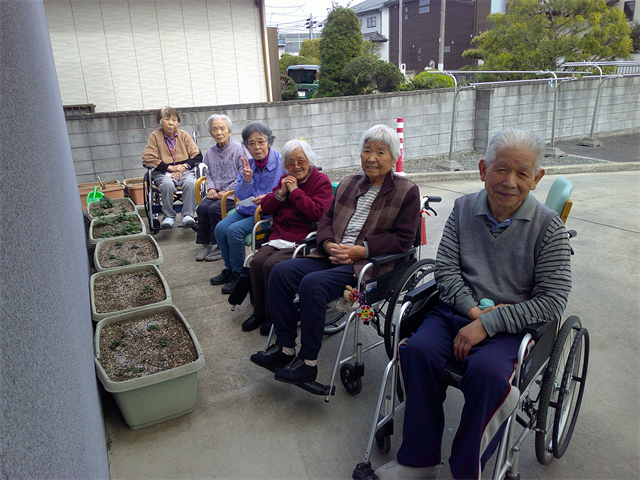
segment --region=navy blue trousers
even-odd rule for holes
[[[427,316],[423,324],[407,342],[399,347],[400,363],[407,393],[405,410],[402,445],[397,455],[398,463],[413,467],[436,466],[441,460],[441,447],[444,424],[443,404],[448,386],[445,365],[446,361],[454,361],[453,342],[459,330],[472,321],[456,314],[444,302],[440,302]],[[465,400],[459,427],[455,436],[449,461],[453,477],[458,480],[479,478],[481,471],[496,448],[504,430],[504,423],[516,406],[519,392],[511,383],[515,370],[518,349],[524,334],[507,334],[501,333],[487,338],[472,348],[464,363],[467,369],[459,385]]]
[[[355,285],[354,269],[352,265],[334,265],[327,259],[302,258],[287,260],[276,264],[270,274],[268,287],[271,316],[277,338],[275,343],[284,347],[296,348],[298,308],[293,302],[296,292],[299,294],[299,302],[301,326],[301,345],[299,356],[308,360],[317,360],[323,337],[327,303],[342,296],[346,285]]]

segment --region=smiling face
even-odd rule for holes
[[[396,163],[391,154],[389,148],[384,142],[370,141],[366,141],[361,152],[361,162],[363,170],[374,186],[382,184],[388,172],[392,170]]]
[[[258,160],[264,160],[268,155],[269,151],[269,147],[266,136],[259,132],[253,132],[249,137],[247,141],[247,147],[253,159]]]
[[[171,138],[177,131],[179,123],[178,118],[174,115],[165,115],[161,121],[161,126],[164,134]]]
[[[481,180],[484,181],[488,196],[489,209],[496,220],[502,222],[515,213],[528,195],[530,191],[534,190],[545,172],[541,168],[536,174],[535,167],[536,157],[534,153],[525,148],[516,149],[512,148],[506,148],[497,152],[496,159],[487,166],[484,159],[480,161],[479,166]]]
[[[231,132],[228,127],[226,121],[223,119],[216,119],[211,122],[211,128],[210,132],[212,137],[220,148],[224,147],[229,143]]]
[[[288,173],[299,181],[304,180],[309,173],[311,167],[305,154],[304,153],[303,149],[299,147],[294,150],[286,159],[285,165]]]

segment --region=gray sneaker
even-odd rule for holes
[[[213,246],[212,244],[208,244],[203,246],[203,247],[198,253],[196,257],[196,261],[201,262],[199,261],[204,261],[207,256],[213,251]]]
[[[206,262],[211,262],[219,260],[222,258],[220,249],[219,249],[217,245],[216,246],[212,248],[212,250],[205,258]]]

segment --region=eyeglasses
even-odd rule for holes
[[[308,163],[308,160],[304,158],[300,158],[296,159],[288,159],[285,164],[287,168],[294,167],[295,165],[302,166]]]
[[[247,144],[247,146],[252,148],[256,146],[263,147],[268,144],[267,143],[264,139],[261,139],[256,142],[257,141],[249,141]]]

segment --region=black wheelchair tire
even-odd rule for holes
[[[554,435],[552,422],[555,417],[555,411],[558,406],[557,401],[565,365],[569,355],[573,341],[581,328],[581,320],[576,316],[570,316],[562,325],[555,341],[548,365],[543,374],[536,423],[537,429],[535,437],[535,451],[538,462],[546,466],[554,459]]]
[[[580,408],[585,386],[588,367],[589,351],[589,336],[586,328],[581,328],[574,339],[563,372],[563,376],[558,397],[558,406],[554,415],[553,432],[553,453],[555,458],[562,458],[570,442],[576,423]]]
[[[345,327],[348,320],[349,315],[350,314],[329,308],[328,307],[325,320],[324,335],[329,336],[334,335],[344,330]]]
[[[389,302],[385,316],[383,334],[385,349],[389,359],[393,358],[395,327],[394,316],[401,310],[404,295],[421,284],[432,279],[435,268],[435,260],[431,259],[422,259],[417,262],[405,272],[394,289],[389,299]]]
[[[387,454],[390,452],[391,448],[391,437],[388,435],[384,435],[378,436],[376,435],[375,439],[378,449],[381,454]]]

